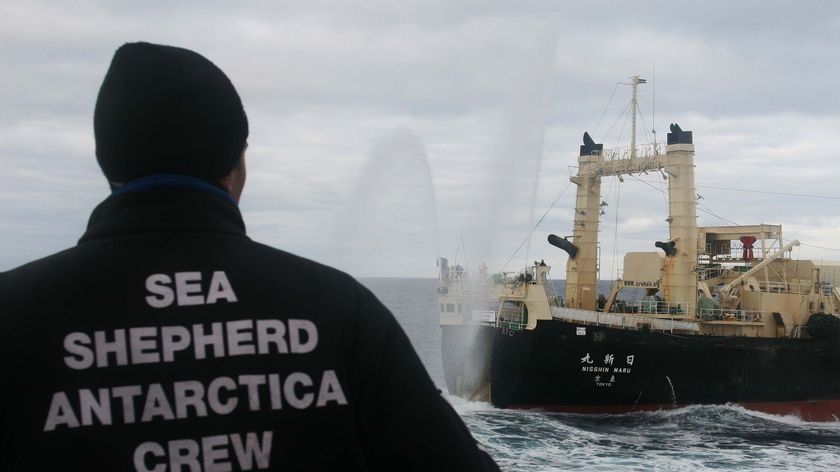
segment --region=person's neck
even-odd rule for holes
[[[153,174],[136,179],[120,184],[115,184],[112,189],[112,196],[115,196],[128,193],[152,191],[163,188],[186,188],[216,195],[224,198],[235,204],[234,200],[230,194],[221,188],[205,180],[191,176],[175,174]]]

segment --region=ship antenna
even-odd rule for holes
[[[461,236],[460,239],[464,262],[464,266],[465,270],[469,267],[467,260],[466,251],[466,247],[465,245],[463,236]]]
[[[636,159],[636,142],[637,120],[637,90],[639,82],[639,76],[634,76],[631,78],[632,92],[631,111],[632,115],[631,155],[631,159]]]
[[[638,102],[637,93],[638,85],[647,83],[647,80],[641,78],[637,75],[631,77],[631,83],[625,83],[619,82],[619,84],[632,86],[631,112],[632,116],[632,125],[630,158],[634,160],[637,156],[636,141],[637,119]]]
[[[631,159],[635,159],[637,156],[636,142],[637,126],[637,118],[638,102],[637,93],[638,85],[646,83],[646,79],[642,79],[637,75],[631,77],[631,83],[626,85],[632,85],[632,91],[631,110],[632,118],[632,125],[631,144],[630,155]]]
[[[651,130],[653,137],[653,147],[654,155],[659,155],[658,144],[656,139],[655,120],[655,62],[653,65],[652,91],[652,130]]]

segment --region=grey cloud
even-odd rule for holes
[[[787,234],[830,248],[837,235],[833,200],[706,190],[702,187],[748,188],[835,195],[839,95],[831,92],[840,67],[839,6],[831,2],[686,2],[460,1],[402,2],[382,1],[203,2],[200,8],[186,2],[113,3],[105,0],[70,3],[10,1],[0,5],[0,156],[6,170],[0,177],[0,270],[73,243],[83,229],[89,211],[108,192],[93,159],[92,112],[98,87],[114,49],[124,41],[143,40],[181,45],[204,53],[229,74],[243,96],[252,126],[248,156],[249,178],[242,207],[252,237],[324,262],[337,263],[338,239],[350,230],[355,261],[345,266],[362,275],[434,275],[433,252],[451,256],[463,236],[474,261],[485,255],[491,268],[497,271],[531,229],[531,210],[537,218],[567,184],[583,131],[594,131],[616,82],[638,73],[651,80],[642,91],[642,110],[652,126],[653,65],[656,69],[656,125],[661,142],[671,121],[695,132],[698,191],[715,214],[741,222],[780,220]],[[639,182],[621,186],[621,204],[609,208],[603,227],[602,254],[644,249],[666,230],[661,196]],[[355,210],[364,234],[342,222],[366,174],[375,145],[395,128],[411,129],[425,151],[434,192],[437,223],[418,194],[425,184],[399,166],[383,168],[373,197]],[[563,259],[544,244],[546,233],[569,234],[575,192],[572,185],[533,236],[530,250],[554,259],[555,277],[561,276]],[[618,134],[605,132],[628,98],[621,89],[594,137],[612,146]],[[715,217],[701,213],[700,224],[719,224]],[[616,216],[622,237],[612,247]],[[437,225],[438,243],[428,235]]]

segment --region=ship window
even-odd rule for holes
[[[446,306],[446,311],[449,312],[455,312],[455,304],[451,303],[447,303]]]
[[[440,312],[445,312],[445,306],[442,302],[440,305]]]

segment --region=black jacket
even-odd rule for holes
[[[247,237],[237,206],[216,195],[196,189],[171,188],[112,195],[96,208],[78,246],[0,275],[0,348],[5,370],[0,396],[1,423],[0,470],[178,471],[273,470],[476,470],[497,468],[476,444],[458,416],[437,391],[401,328],[385,307],[365,288],[339,271],[254,242]]]

